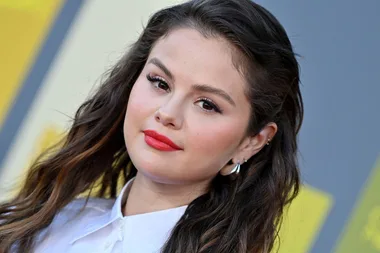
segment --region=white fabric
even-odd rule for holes
[[[35,253],[44,253],[48,252],[57,253],[97,253],[95,252],[116,253],[120,252],[127,253],[147,253],[160,252],[160,250],[168,238],[172,229],[185,211],[187,206],[183,206],[170,209],[137,215],[127,216],[122,216],[122,199],[124,194],[128,194],[130,181],[123,188],[120,194],[116,200],[109,199],[91,198],[82,212],[79,212],[85,203],[85,199],[76,199],[64,208],[54,219],[51,225],[38,236]]]

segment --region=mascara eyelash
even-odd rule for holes
[[[215,112],[223,114],[223,110],[218,106],[210,99],[205,97],[203,97],[199,99],[198,98],[197,102],[202,101],[209,103],[209,104],[213,109]],[[168,86],[168,89],[170,89],[170,88],[166,81],[162,77],[158,76],[152,76],[151,74],[147,74],[146,79],[147,77],[147,80],[153,83],[154,82],[161,82]],[[205,111],[210,112],[209,110],[202,109]]]
[[[168,90],[167,90],[161,89],[165,91],[170,91],[170,87],[168,83],[167,84],[166,80],[159,76],[151,76],[151,74],[147,74],[146,78],[148,78],[146,79],[152,83],[157,82],[159,82],[165,85],[166,87],[167,85]],[[156,87],[154,88],[160,89],[162,88]]]
[[[215,104],[212,100],[208,98],[203,97],[201,98],[196,102],[203,101],[205,101],[210,104],[213,108],[215,112],[219,113],[223,113],[222,109],[220,109],[220,107]]]
[[[147,74],[147,76],[146,76],[148,80],[152,82],[156,81],[160,81],[166,84],[168,83],[161,77],[157,76],[151,76],[151,74]]]

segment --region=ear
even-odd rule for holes
[[[266,145],[268,145],[275,135],[278,129],[276,123],[272,122],[266,125],[257,135],[253,136],[249,136],[245,137],[237,149],[235,153],[232,158],[233,164],[229,164],[224,167],[220,172],[222,175],[226,175],[230,173],[230,171],[234,168],[237,163],[243,164],[247,160],[248,160],[262,149]]]
[[[269,122],[257,135],[253,136],[247,136],[243,141],[239,147],[235,156],[234,157],[241,161],[247,160],[249,159],[260,151],[265,145],[269,145],[271,140],[272,140],[277,132],[278,127],[276,123],[272,122]]]
[[[247,136],[243,141],[239,147],[234,157],[234,160],[240,160],[240,162],[244,161],[249,159],[260,151],[265,145],[269,145],[271,140],[273,139],[277,131],[277,124],[273,122],[270,122],[257,134],[254,136]]]

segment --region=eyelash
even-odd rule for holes
[[[170,88],[166,81],[162,77],[156,76],[152,76],[149,74],[147,74],[146,79],[152,83],[155,89],[159,89],[165,91],[165,92],[169,92],[170,90]],[[208,105],[212,107],[212,110],[207,110],[201,107],[202,110],[208,113],[209,113],[212,111],[214,111],[218,113],[222,113],[223,112],[211,99],[202,97],[195,102],[204,102],[208,104]],[[164,84],[167,88],[166,90],[162,88],[159,87],[159,84]]]
[[[208,104],[208,105],[212,107],[212,110],[216,112],[218,113],[222,113],[222,111],[211,99],[205,98],[201,98],[195,102],[204,102]],[[207,112],[210,112],[211,110],[207,110],[201,107],[201,109]]]
[[[164,90],[166,92],[170,91],[170,88],[166,81],[162,77],[156,76],[151,76],[149,73],[147,76],[147,80],[151,82],[153,84],[154,88]],[[167,88],[167,90],[163,89],[159,87],[159,84],[164,84]]]

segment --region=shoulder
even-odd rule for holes
[[[39,233],[36,239],[36,252],[44,252],[44,249],[49,249],[54,245],[55,248],[60,250],[56,252],[64,252],[63,249],[67,247],[69,242],[72,238],[71,237],[82,230],[92,221],[96,220],[100,217],[108,212],[112,209],[115,199],[90,198],[87,200],[84,198],[79,198],[72,201],[57,213],[50,225]]]

